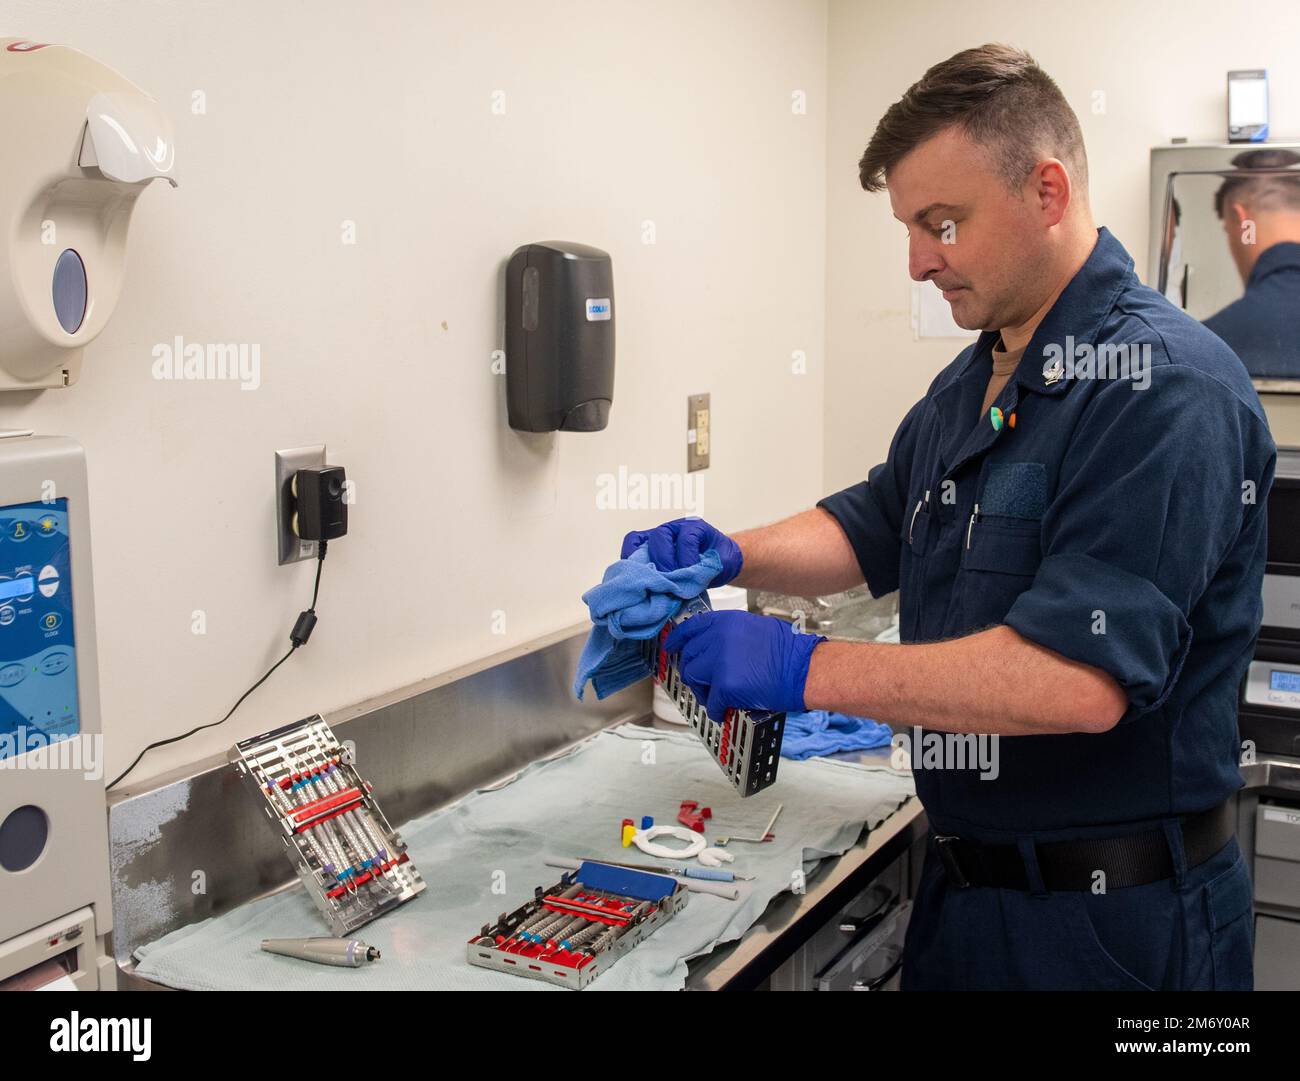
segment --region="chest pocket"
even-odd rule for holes
[[[998,516],[989,516],[981,513],[974,522],[968,524],[968,544],[963,553],[962,566],[964,570],[1024,577],[1034,575],[1041,560],[1040,522]]]
[[[1047,504],[1046,468],[1040,463],[1019,462],[1003,463],[991,461],[986,463],[974,511],[968,521],[961,556],[958,587],[945,634],[962,634],[1001,622],[1019,595],[1029,588],[1042,560],[1041,519]]]

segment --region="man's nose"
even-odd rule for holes
[[[937,245],[926,239],[914,239],[909,241],[909,274],[912,279],[919,282],[937,274],[944,268],[945,264]]]

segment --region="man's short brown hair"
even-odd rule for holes
[[[956,125],[975,143],[987,149],[992,163],[1011,191],[1019,191],[1036,164],[1045,157],[1055,157],[1066,164],[1080,187],[1087,189],[1086,151],[1077,117],[1057,85],[1024,50],[1001,44],[988,44],[962,51],[929,69],[882,117],[858,166],[863,189],[877,192],[886,186],[888,172],[909,152],[944,129]]]
[[[1294,169],[1300,162],[1300,154],[1285,148],[1258,148],[1238,154],[1231,160],[1236,172],[1227,176],[1215,194],[1214,205],[1216,216],[1222,219],[1225,206],[1235,202],[1255,211],[1287,210],[1300,212],[1300,170]]]

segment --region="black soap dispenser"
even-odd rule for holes
[[[609,253],[583,244],[549,241],[520,246],[510,257],[506,278],[506,363],[508,420],[511,428],[522,431],[600,431],[606,427],[612,402],[614,375],[614,327],[612,265]]]

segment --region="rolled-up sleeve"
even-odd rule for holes
[[[1203,372],[1174,364],[1155,367],[1146,389],[1120,379],[1097,389],[1071,438],[1053,498],[1042,520],[1043,558],[1030,588],[1017,598],[1003,621],[1024,637],[1066,657],[1110,673],[1129,698],[1126,722],[1161,706],[1175,687],[1193,642],[1189,616],[1239,536],[1248,515],[1263,512],[1250,493],[1268,481],[1261,476],[1259,419],[1227,388]]]
[[[832,515],[840,525],[851,545],[872,596],[880,597],[899,588],[900,541],[901,523],[908,492],[913,456],[921,414],[929,399],[921,399],[905,416],[893,438],[887,459],[870,470],[866,480],[820,500],[817,505]]]

